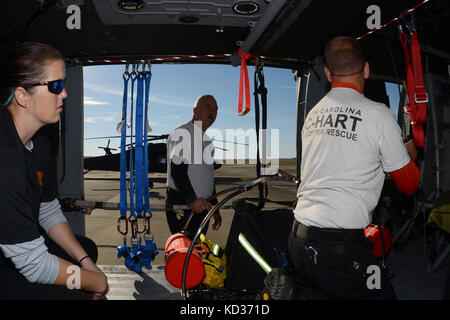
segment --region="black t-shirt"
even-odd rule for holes
[[[54,200],[56,196],[56,159],[52,155],[52,149],[48,137],[42,132],[38,132],[33,138],[33,150],[31,151],[25,148],[18,135],[13,121],[8,111],[3,109],[0,112],[0,244],[16,244],[31,241],[36,239],[41,235],[38,220],[40,203]],[[0,263],[5,259],[0,249]]]

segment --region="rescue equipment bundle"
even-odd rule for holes
[[[372,242],[374,246],[373,255],[377,258],[382,259],[388,253],[392,245],[392,234],[389,229],[383,226],[371,224],[365,228],[365,236],[368,240]]]
[[[150,83],[152,74],[148,62],[133,63],[131,74],[129,70],[129,66],[127,62],[123,76],[124,85],[122,115],[122,119],[117,128],[121,135],[120,172],[120,216],[117,223],[117,231],[123,235],[123,245],[117,246],[118,258],[124,258],[125,267],[138,273],[142,272],[142,267],[151,269],[153,260],[159,252],[153,240],[150,224],[152,214],[149,201],[150,194],[148,180],[148,133],[149,129],[148,118],[148,107]],[[131,78],[131,89],[130,120],[129,124],[130,132],[130,147],[128,159],[126,149],[127,117],[128,83]],[[134,85],[137,79],[137,86],[135,121],[135,132],[133,132],[133,113]],[[130,214],[127,218],[128,205],[127,200],[127,159],[129,163],[129,188]],[[131,248],[127,247],[128,224],[130,224],[131,234]],[[135,143],[132,142],[135,133]],[[142,243],[142,233],[144,238],[144,243]],[[125,224],[125,230],[122,229]]]
[[[174,234],[167,241],[165,247],[165,271],[166,279],[174,286],[182,289],[182,297],[187,298],[187,289],[191,289],[203,283],[210,288],[221,288],[226,287],[227,280],[226,277],[230,274],[229,267],[228,254],[222,250],[219,246],[205,237],[201,232],[213,215],[219,209],[229,200],[240,193],[251,190],[256,186],[271,181],[286,181],[297,184],[299,183],[297,178],[279,169],[276,174],[267,176],[262,176],[251,182],[228,188],[217,193],[207,200],[229,193],[224,198],[210,210],[203,220],[192,239],[181,233]],[[239,242],[243,247],[246,243],[245,250],[245,257],[250,253],[248,249],[252,247],[248,239],[242,240],[246,237],[241,234],[235,240]],[[256,261],[258,257],[257,251],[256,254],[250,255],[254,264],[258,265]],[[276,256],[278,261],[280,252],[273,251]],[[270,265],[268,269],[263,271],[263,275],[270,271]],[[239,266],[239,258],[237,258],[235,266]],[[257,267],[260,268],[261,264]]]
[[[186,288],[190,289],[203,283],[211,288],[219,288],[223,287],[226,276],[227,268],[227,259],[224,251],[220,246],[209,239],[204,234],[200,234],[199,240],[196,243],[187,268]],[[182,288],[182,278],[183,264],[186,258],[189,247],[192,242],[188,236],[182,233],[176,233],[167,240],[165,247],[165,276],[169,283],[178,288]]]

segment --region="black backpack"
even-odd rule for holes
[[[225,287],[240,290],[244,289],[251,290],[264,288],[264,280],[267,274],[267,268],[265,268],[265,264],[272,268],[286,268],[288,265],[288,237],[292,228],[293,218],[293,214],[292,210],[286,209],[266,210],[260,211],[257,206],[246,202],[243,198],[233,202],[233,206],[235,213],[228,237],[225,251],[228,259],[227,276],[225,282]],[[249,250],[256,252],[259,257],[264,261],[262,264],[249,253]]]

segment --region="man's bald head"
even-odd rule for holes
[[[327,66],[333,76],[349,76],[357,73],[363,71],[364,63],[365,61],[362,48],[357,40],[349,37],[337,37],[328,42],[325,49],[325,57]]]
[[[202,126],[203,132],[212,125],[216,119],[218,107],[214,96],[207,94],[209,95],[203,95],[197,98],[194,104],[193,115],[193,121],[202,121]]]
[[[215,104],[215,99],[213,95],[207,94],[208,95],[203,95],[198,97],[196,100],[194,104],[194,108],[202,107],[203,106],[214,101]]]

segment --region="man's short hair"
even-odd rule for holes
[[[365,60],[362,48],[360,44],[355,38],[345,37],[340,36],[333,39],[328,42],[325,49],[325,56],[326,64],[330,71],[334,75],[350,75],[363,70]]]

